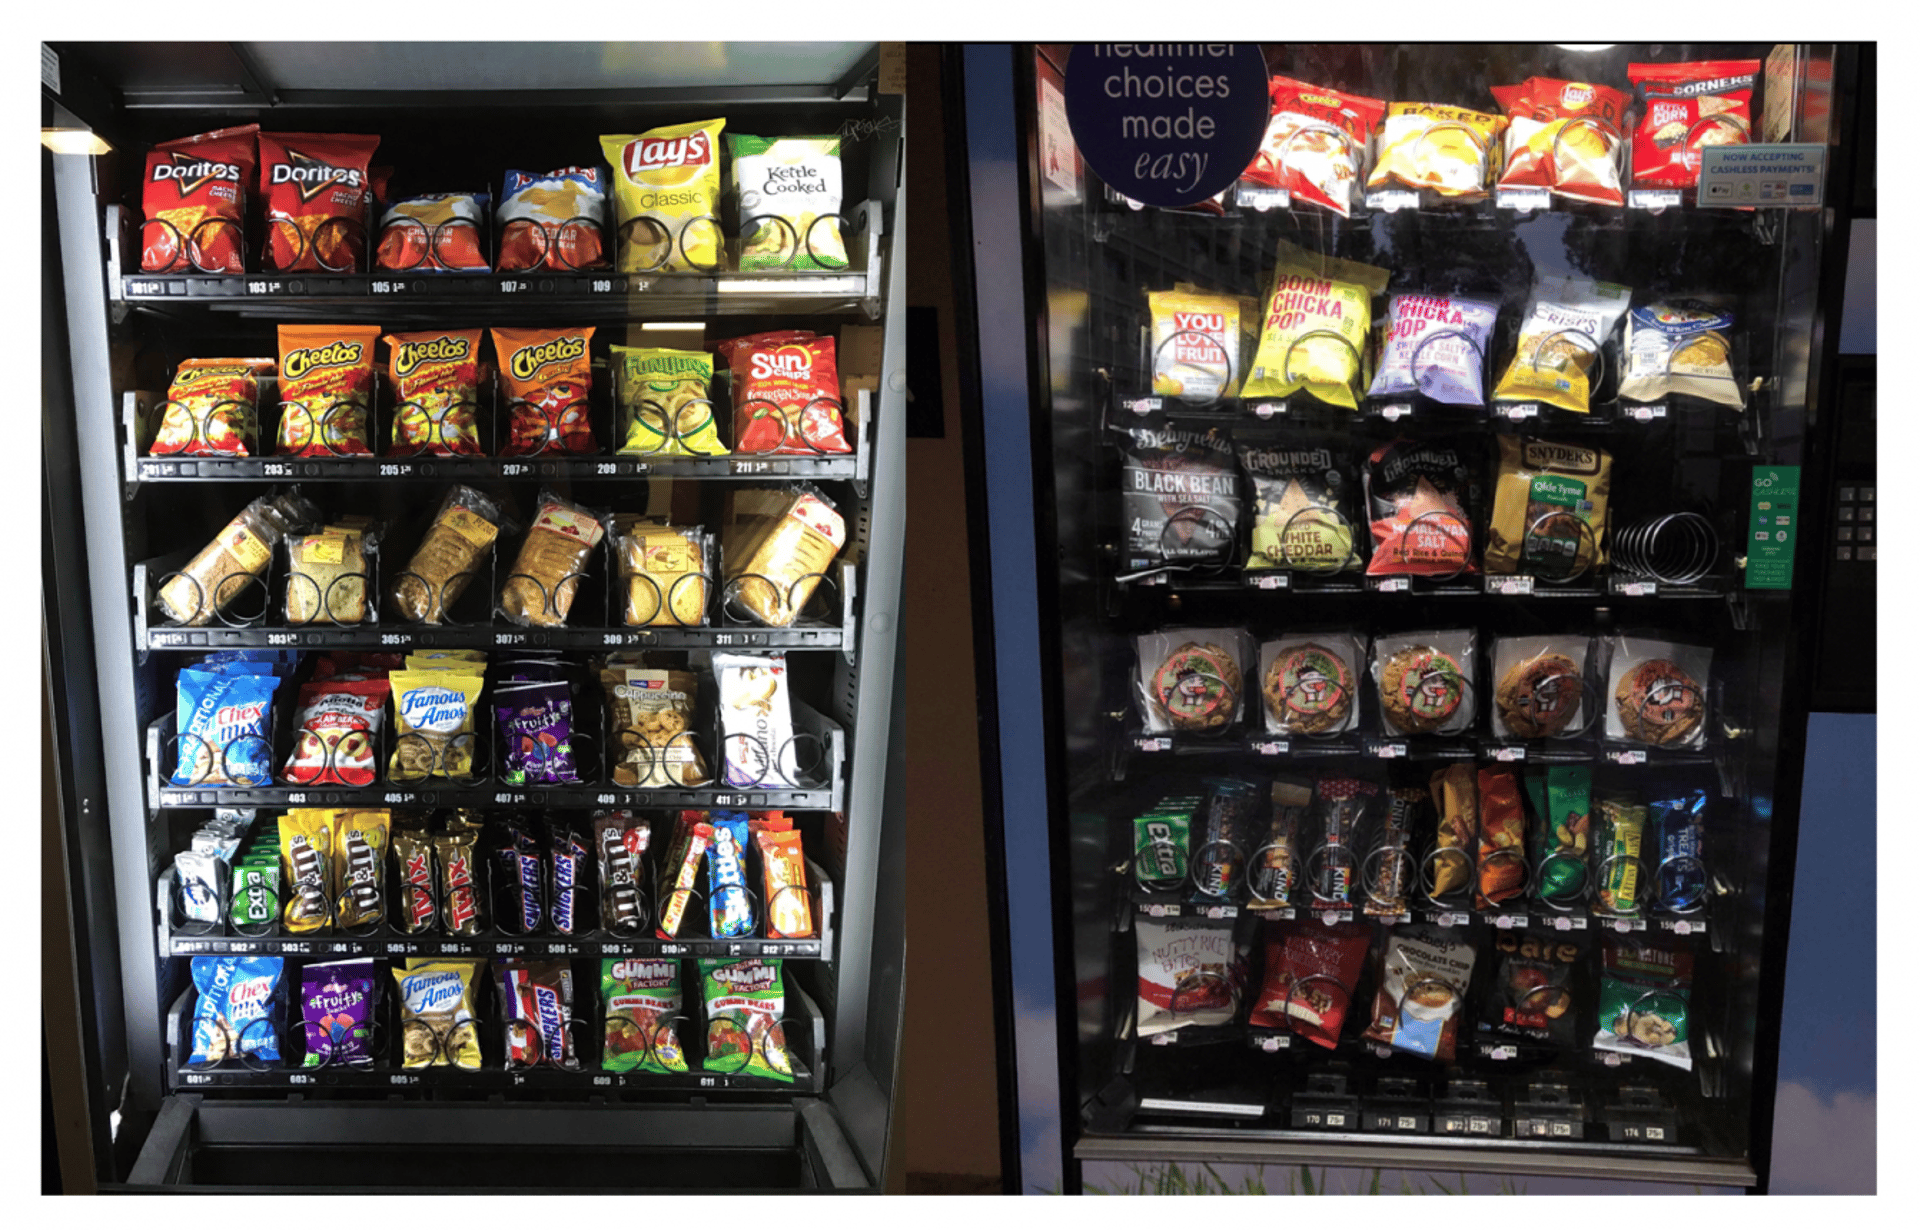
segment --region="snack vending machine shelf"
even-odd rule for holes
[[[880,44],[532,44],[64,43],[45,46],[45,569],[50,718],[61,733],[59,824],[67,892],[70,1014],[47,1021],[79,1044],[54,1093],[88,1129],[69,1188],[283,1192],[314,1186],[288,1154],[326,1156],[328,1190],[879,1190],[887,1183],[901,1014],[902,906],[896,662],[904,523],[904,96],[882,91]]]
[[[1824,45],[1076,45],[969,46],[946,60],[963,96],[969,172],[965,304],[978,369],[967,442],[976,472],[976,653],[998,749],[983,757],[1001,878],[1000,1006],[1013,1040],[1006,1113],[1017,1122],[1023,1190],[1126,1184],[1125,1166],[1300,1165],[1766,1187],[1809,678],[1809,605],[1823,583],[1817,496],[1828,467],[1837,226],[1855,148],[1854,47]],[[1175,107],[1146,86],[1207,85]]]

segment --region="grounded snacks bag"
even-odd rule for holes
[[[1471,527],[1479,492],[1469,459],[1460,449],[1439,443],[1397,440],[1381,446],[1369,458],[1364,475],[1374,549],[1367,568],[1368,575],[1416,575],[1446,578],[1474,570]]]
[[[726,120],[719,119],[653,129],[636,136],[601,136],[601,147],[613,168],[618,240],[617,269],[625,273],[713,272],[724,265],[723,237],[719,222],[721,183],[718,142]]]
[[[1303,390],[1324,403],[1355,410],[1367,377],[1366,360],[1373,297],[1383,292],[1388,276],[1385,270],[1307,251],[1281,240],[1271,288],[1266,300],[1259,343],[1242,394],[1243,398],[1284,397]]]
[[[608,268],[602,232],[606,218],[606,171],[602,168],[567,167],[541,176],[517,170],[507,170],[494,222],[499,234],[499,269],[502,273],[534,269],[583,271]]]
[[[1252,489],[1253,519],[1250,553],[1243,567],[1248,570],[1278,569],[1323,573],[1358,569],[1362,560],[1355,549],[1354,528],[1359,486],[1333,438],[1241,434],[1236,441],[1240,464]]]
[[[1683,301],[1639,306],[1628,312],[1625,344],[1626,360],[1619,391],[1621,398],[1645,403],[1674,395],[1685,395],[1739,409],[1745,404],[1731,365],[1731,334],[1735,321],[1734,315],[1707,304]]]
[[[279,455],[300,457],[371,456],[370,413],[374,382],[374,346],[381,333],[379,326],[282,324],[278,328],[280,396]]]
[[[476,423],[481,329],[391,334],[386,337],[395,402],[390,456],[477,456],[482,454]]]
[[[1606,564],[1607,504],[1611,486],[1612,455],[1602,449],[1503,434],[1498,437],[1500,454],[1485,554],[1486,572],[1496,575],[1525,572],[1551,579],[1571,579]]]
[[[1485,402],[1483,371],[1487,349],[1498,312],[1499,303],[1451,296],[1402,294],[1391,297],[1384,347],[1369,395],[1378,398],[1420,394],[1449,405],[1481,406]]]
[[[1501,187],[1547,187],[1557,196],[1615,206],[1625,203],[1618,164],[1628,101],[1626,94],[1607,86],[1534,77],[1516,86],[1493,86],[1492,93],[1511,118],[1505,141],[1505,167],[1498,180]]]
[[[272,359],[199,359],[182,360],[171,382],[155,437],[148,451],[151,456],[177,455],[245,457],[257,454],[257,406],[261,379],[275,372]]]
[[[1628,75],[1637,100],[1645,107],[1633,138],[1633,183],[1636,188],[1692,188],[1698,185],[1703,146],[1745,144],[1751,140],[1751,100],[1761,66],[1759,60],[1731,60],[1670,64],[1628,64]]]
[[[482,245],[482,223],[487,213],[488,197],[483,193],[447,193],[415,196],[389,205],[382,213],[375,266],[381,270],[431,272],[489,272],[489,266]]]
[[[739,263],[740,270],[783,268],[810,270],[846,268],[848,261],[838,217],[842,196],[840,138],[834,136],[768,138],[730,134],[728,138],[744,240]]]
[[[141,272],[146,273],[245,273],[244,224],[247,187],[254,173],[258,124],[226,129],[160,143],[147,155],[142,193]]]
[[[735,452],[743,454],[818,455],[850,453],[837,369],[834,339],[801,330],[756,334],[719,343],[717,348],[732,374]]]
[[[508,457],[548,453],[593,453],[597,448],[592,432],[589,397],[592,381],[589,346],[595,330],[590,327],[551,330],[493,328],[491,335],[504,396],[509,406],[509,438],[498,455]]]
[[[1176,397],[1189,403],[1207,403],[1236,396],[1243,373],[1243,321],[1251,312],[1251,301],[1236,296],[1205,293],[1181,286],[1173,291],[1150,292],[1148,300],[1152,324],[1152,390],[1156,395]]]
[[[1513,360],[1499,380],[1494,395],[1497,402],[1537,402],[1577,413],[1588,413],[1595,392],[1604,382],[1605,345],[1626,309],[1631,292],[1626,287],[1571,276],[1544,275],[1535,288]]]
[[[1346,94],[1277,75],[1270,80],[1271,117],[1258,154],[1242,176],[1243,182],[1288,190],[1294,202],[1306,201],[1349,217],[1354,189],[1360,177],[1361,161],[1372,132],[1387,108],[1382,100]]]
[[[369,165],[380,140],[378,136],[347,134],[259,134],[261,192],[265,200],[268,235],[263,259],[267,272],[311,271],[357,273],[366,271],[367,225],[372,193]]]
[[[1381,131],[1381,152],[1366,185],[1369,191],[1399,186],[1415,189],[1431,189],[1444,197],[1462,199],[1485,197],[1497,140],[1507,126],[1508,119],[1461,108],[1424,103],[1396,102],[1389,104]]]

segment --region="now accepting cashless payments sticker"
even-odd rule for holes
[[[1826,147],[1820,144],[1799,143],[1704,146],[1696,201],[1699,206],[1773,208],[1816,207],[1822,204],[1826,162]]]

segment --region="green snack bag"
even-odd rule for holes
[[[683,1005],[679,961],[670,959],[607,958],[602,960],[602,1001],[604,1008],[604,1070],[614,1072],[686,1073],[686,1060],[672,1020],[680,1015]]]
[[[1134,836],[1133,871],[1136,881],[1143,886],[1175,884],[1185,879],[1188,869],[1188,854],[1192,828],[1192,817],[1198,806],[1199,799],[1164,798],[1145,814],[1135,818],[1133,825]]]
[[[1692,954],[1608,936],[1603,943],[1603,962],[1598,1011],[1599,1028],[1594,1039],[1594,1049],[1641,1056],[1684,1069],[1691,1069],[1688,1025]]]
[[[620,455],[723,455],[728,451],[718,438],[710,395],[714,359],[706,352],[651,348],[634,348],[616,345],[611,348],[622,442],[616,451]]]
[[[840,138],[832,136],[766,138],[729,133],[733,178],[745,239],[739,269],[838,270],[849,265],[838,216],[842,194]]]
[[[237,928],[258,928],[272,923],[278,918],[280,909],[280,870],[276,858],[273,864],[262,862],[242,862],[233,868],[229,915],[232,925]]]
[[[1642,844],[1648,809],[1619,797],[1602,797],[1597,802],[1593,819],[1594,837],[1592,849],[1596,889],[1593,913],[1612,917],[1636,918],[1640,912],[1639,902]]]
[[[1571,908],[1578,901],[1588,881],[1589,821],[1591,790],[1590,769],[1582,764],[1529,769],[1522,776],[1530,811],[1530,851],[1532,865],[1538,869],[1538,900],[1559,908]]]
[[[703,978],[707,1023],[707,1053],[701,1065],[704,1071],[764,1077],[792,1084],[792,1063],[786,1050],[782,1022],[785,1012],[781,961],[752,958],[735,960],[706,958],[699,961]]]

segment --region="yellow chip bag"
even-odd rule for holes
[[[1242,391],[1243,398],[1284,397],[1304,390],[1324,403],[1357,410],[1359,395],[1371,378],[1367,359],[1373,297],[1383,292],[1388,278],[1387,270],[1310,252],[1282,240],[1272,283],[1266,302],[1259,342]]]
[[[612,346],[622,439],[619,455],[685,455],[722,456],[729,452],[718,436],[709,390],[713,372],[713,356],[704,352]]]
[[[1243,321],[1251,306],[1245,297],[1205,293],[1183,285],[1174,290],[1148,293],[1152,326],[1153,394],[1204,403],[1236,396],[1244,369]]]
[[[726,121],[719,119],[653,129],[638,135],[601,136],[602,150],[615,172],[615,200],[617,220],[617,270],[624,273],[709,272],[721,268],[725,256],[719,218],[721,183],[718,142]]]
[[[1495,402],[1537,402],[1577,413],[1588,413],[1593,389],[1604,382],[1605,346],[1628,307],[1631,291],[1623,286],[1570,276],[1544,275],[1536,286],[1513,358],[1494,389]]]
[[[1498,139],[1510,123],[1507,118],[1454,107],[1422,103],[1394,102],[1388,107],[1381,131],[1381,153],[1366,184],[1369,191],[1398,186],[1415,189],[1431,189],[1444,197],[1463,199],[1485,197]]]
[[[470,673],[439,669],[394,671],[389,676],[395,711],[395,744],[389,767],[390,781],[417,781],[431,777],[463,778],[472,776],[475,745],[474,712],[483,684],[483,665],[470,664]]]

